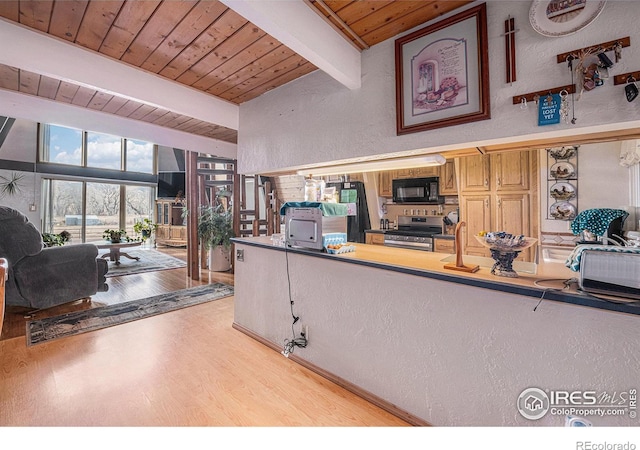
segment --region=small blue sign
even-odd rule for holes
[[[561,99],[559,94],[553,94],[540,97],[539,105],[538,124],[540,126],[560,123],[560,107]]]

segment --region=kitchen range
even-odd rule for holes
[[[400,215],[398,219],[397,229],[388,231],[384,235],[384,245],[387,246],[414,249],[428,251],[433,251],[434,247],[433,242],[434,235],[442,234],[443,230],[442,226],[443,222],[442,217],[404,216]]]

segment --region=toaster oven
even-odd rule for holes
[[[584,250],[581,257],[579,284],[582,290],[590,293],[601,294],[640,300],[640,251],[635,251],[627,247],[617,247],[618,251],[592,250]]]

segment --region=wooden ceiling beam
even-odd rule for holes
[[[181,114],[237,130],[239,123],[239,113],[238,106],[180,84],[125,64],[89,50],[69,44],[56,38],[45,35],[4,20],[0,20],[0,42],[20,42],[20,46],[7,46],[0,54],[0,64],[16,67],[111,94],[134,100],[149,105],[175,111]]]
[[[361,57],[360,52],[338,34],[304,2],[259,2],[248,0],[220,0],[226,5],[300,55],[316,67],[322,70],[349,89],[359,89],[361,85]]]

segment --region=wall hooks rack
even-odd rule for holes
[[[613,51],[617,43],[620,43],[623,48],[630,46],[630,37],[628,36],[626,37],[598,44],[592,46],[574,50],[557,55],[557,63],[561,63],[565,62],[570,55],[572,55],[577,58],[579,54],[587,52],[591,53]]]
[[[616,75],[614,78],[614,85],[626,84],[627,83],[631,81],[635,81],[640,80],[640,71],[636,71],[632,72],[628,72],[623,74]]]
[[[524,98],[528,102],[532,102],[539,98],[549,94],[558,94],[564,90],[569,94],[572,94],[576,92],[576,84],[572,84],[538,91],[525,94],[518,95],[513,97],[513,103],[514,105],[522,103]]]

